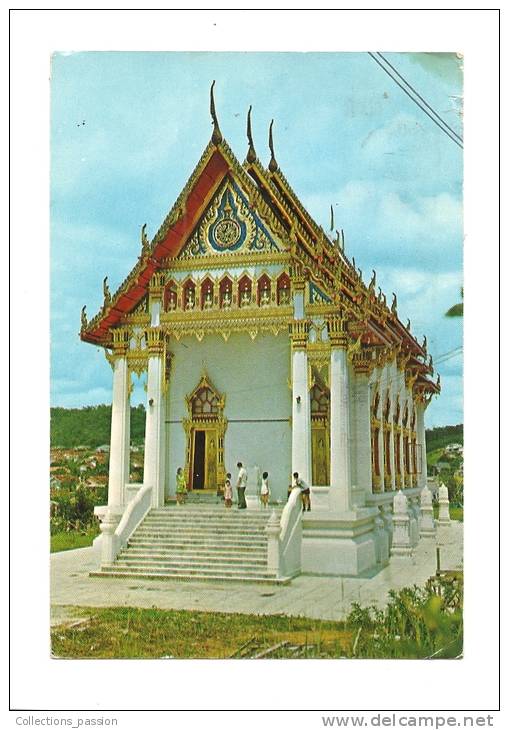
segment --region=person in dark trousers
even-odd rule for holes
[[[299,488],[301,491],[301,495],[303,511],[311,511],[310,496],[310,490],[309,486],[305,483],[303,479],[299,478],[298,471],[293,473],[294,482],[294,486]]]
[[[238,500],[238,509],[246,509],[245,491],[247,484],[247,471],[241,462],[237,462],[237,468],[239,469],[236,486],[237,490]]]

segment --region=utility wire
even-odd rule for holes
[[[435,117],[431,115],[415,96],[405,87],[399,81],[374,53],[368,51],[368,53],[372,58],[385,72],[402,90],[416,105],[420,107],[423,112],[456,144],[463,149],[463,143],[457,133],[451,134],[446,127],[442,126],[441,119],[437,113],[433,110],[432,110]],[[432,109],[428,104],[427,106]]]
[[[449,131],[457,137],[459,141],[463,143],[462,137],[452,128],[446,122],[425,100],[416,90],[397,70],[390,62],[387,58],[385,58],[381,52],[377,52],[377,56],[383,60],[394,72],[412,91],[423,103],[441,122]]]

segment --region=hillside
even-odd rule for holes
[[[111,405],[98,405],[79,409],[51,408],[51,447],[71,448],[81,445],[93,448],[105,444],[109,444],[110,438],[111,416]],[[463,444],[463,424],[453,426],[437,427],[426,431],[426,451],[429,452],[444,448],[450,443],[458,443]],[[145,407],[141,404],[131,408],[131,442],[138,444],[143,443],[145,428]]]
[[[71,409],[56,407],[51,409],[50,439],[51,447],[70,448],[83,445],[91,448],[110,443],[111,413],[111,405],[101,405]],[[145,407],[141,405],[131,408],[131,442],[138,444],[143,443],[145,430]]]
[[[429,453],[436,450],[445,448],[448,444],[455,443],[463,445],[463,424],[457,424],[459,425],[452,426],[436,427],[432,429],[426,430],[426,452]]]

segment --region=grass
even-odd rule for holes
[[[51,552],[58,552],[91,546],[95,538],[99,533],[99,529],[92,528],[85,533],[77,532],[78,531],[58,532],[51,535],[50,548]]]
[[[250,640],[254,640],[260,648],[272,646],[283,641],[306,646],[313,645],[311,656],[337,657],[345,656],[352,641],[352,631],[340,622],[281,616],[257,616],[253,615],[131,608],[80,608],[77,615],[90,619],[73,627],[57,626],[52,632],[52,650],[55,657],[66,658],[207,658],[222,659],[230,657]]]
[[[124,607],[110,608],[73,608],[70,623],[58,625],[52,630],[51,639],[53,656],[60,658],[204,658],[222,659],[233,657],[251,658],[267,649],[276,649],[269,658],[455,658],[461,654],[463,639],[462,611],[463,605],[463,577],[461,571],[453,574],[430,578],[425,587],[412,586],[389,592],[389,601],[385,609],[354,604],[346,621],[329,621],[280,615],[265,616],[174,610],[144,609]]]
[[[451,520],[463,522],[464,516],[464,512],[463,507],[450,506],[449,511]],[[438,505],[434,505],[433,508],[434,514],[434,518],[438,520],[439,509]]]

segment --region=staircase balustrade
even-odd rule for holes
[[[301,492],[299,488],[293,488],[279,521],[275,512],[272,513],[266,528],[266,533],[268,537],[268,553],[267,562],[268,570],[275,573],[277,578],[290,578],[300,573],[301,567],[302,523],[302,509]]]
[[[148,513],[151,508],[151,503],[152,485],[145,485],[139,490],[134,498],[129,502],[119,523],[115,531],[117,546],[117,553],[126,546],[129,539],[139,525]]]

